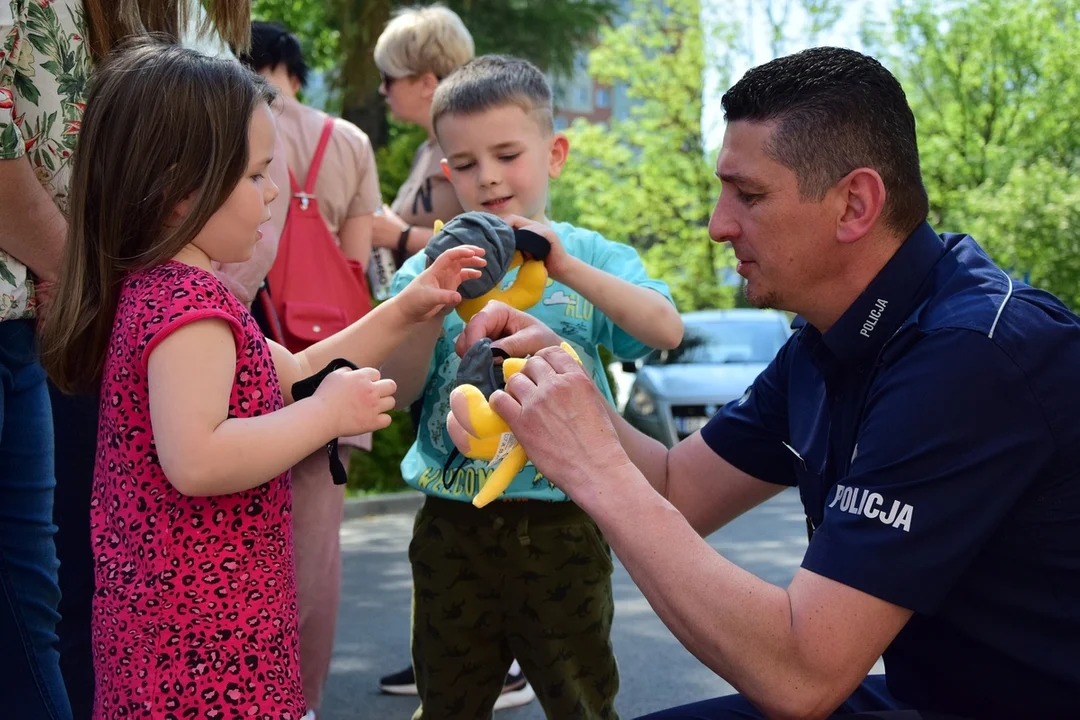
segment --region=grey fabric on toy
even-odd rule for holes
[[[483,338],[471,346],[461,359],[455,381],[455,387],[467,384],[473,385],[481,391],[485,398],[489,398],[495,390],[504,388],[503,374],[500,366],[495,366],[494,359],[497,355],[505,360],[509,355],[501,349],[491,347],[492,341],[488,338]]]
[[[445,224],[438,234],[433,236],[424,251],[430,263],[446,250],[463,245],[473,245],[484,249],[487,265],[480,269],[481,277],[463,282],[458,289],[463,298],[472,299],[482,296],[498,284],[506,274],[513,259],[516,243],[514,230],[505,221],[493,214],[473,211],[461,214]]]

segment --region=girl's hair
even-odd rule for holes
[[[160,33],[180,42],[188,29],[204,33],[213,28],[227,45],[231,45],[242,51],[247,49],[250,41],[250,16],[251,0],[208,0],[205,4],[205,18],[196,26],[196,21],[202,13],[199,0],[83,0],[88,30],[89,46],[95,61],[100,61],[115,47],[128,38],[149,33]]]
[[[191,242],[230,195],[248,166],[248,126],[259,103],[273,101],[274,89],[235,60],[211,58],[160,37],[145,36],[125,43],[95,69],[74,161],[69,209],[69,233],[56,290],[41,336],[42,362],[56,385],[66,392],[96,390],[106,355],[122,282],[128,273],[168,261]],[[184,217],[173,216],[174,209],[189,196],[192,204]]]

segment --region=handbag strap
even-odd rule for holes
[[[304,193],[311,196],[314,192],[314,187],[325,151],[327,145],[332,133],[334,120],[332,116],[327,116],[324,122],[321,136],[310,165],[305,183]]]

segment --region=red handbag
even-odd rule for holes
[[[372,306],[366,275],[360,263],[345,256],[323,220],[313,191],[323,156],[333,128],[333,118],[327,117],[302,191],[290,168],[289,172],[292,195],[276,258],[267,277],[272,303],[279,319],[285,346],[292,352],[297,352],[343,329],[365,315]]]

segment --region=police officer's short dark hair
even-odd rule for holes
[[[242,61],[257,72],[267,68],[271,69],[284,64],[289,75],[297,80],[302,87],[306,86],[309,69],[304,59],[301,45],[297,37],[283,26],[277,23],[261,21],[253,21],[252,26],[251,48],[249,52],[241,57]]]
[[[880,173],[887,193],[883,218],[891,228],[907,236],[928,214],[927,194],[921,178],[914,117],[899,81],[876,60],[849,49],[820,47],[781,57],[750,70],[722,96],[726,121],[777,122],[768,150],[771,157],[793,171],[797,178],[801,198],[819,200],[834,183],[857,167],[869,167]]]

